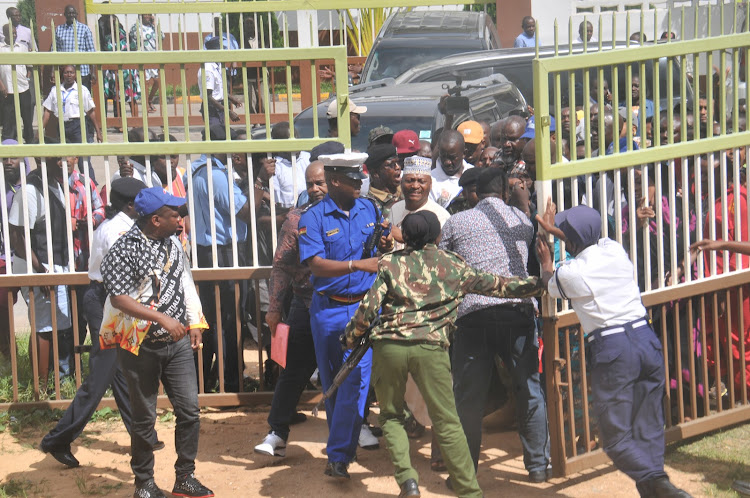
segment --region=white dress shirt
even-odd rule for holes
[[[275,202],[285,207],[290,207],[294,206],[298,196],[306,190],[305,175],[306,169],[310,162],[308,152],[301,152],[299,156],[295,156],[294,168],[291,161],[285,158],[275,156],[276,164],[275,174],[273,178]]]
[[[14,39],[14,44],[19,44],[25,47],[27,51],[32,52],[33,48],[31,32],[30,28],[19,24],[16,28],[16,35]],[[3,35],[2,30],[0,30],[0,43],[4,42],[9,44],[10,41],[5,39]]]
[[[432,185],[430,194],[430,198],[442,207],[446,207],[462,190],[458,183],[460,179],[460,175],[448,176],[444,171],[439,157],[436,163],[436,167],[431,171],[432,181]],[[462,173],[474,167],[474,166],[464,160]]]
[[[16,65],[18,93],[23,93],[29,90],[29,79],[27,75],[27,65]],[[12,69],[10,64],[5,64],[0,66],[0,78],[5,86],[9,95],[14,93]],[[17,42],[15,43],[12,52],[10,45],[0,41],[0,53],[23,52],[28,52],[26,46]]]
[[[223,76],[221,66],[217,63],[206,63],[204,66],[206,74],[206,85],[207,93],[217,101],[222,101],[224,96],[223,89]],[[198,74],[198,85],[201,99],[203,95],[203,69],[199,69]]]
[[[76,82],[69,88],[61,87],[61,94],[63,102],[63,120],[68,121],[72,119],[77,119],[80,117],[79,102],[79,94],[83,101],[83,107],[85,115],[91,110],[95,108],[95,104],[87,87],[83,86],[80,91]],[[56,117],[58,112],[57,101],[57,89],[55,85],[51,90],[48,96],[43,103],[43,107],[48,110]]]
[[[95,281],[102,282],[101,265],[102,260],[117,239],[132,228],[135,221],[123,212],[119,212],[112,218],[104,221],[95,231],[93,237],[89,262],[89,269],[88,274],[90,279]]]
[[[589,333],[597,329],[619,325],[646,317],[646,310],[642,303],[640,292],[634,277],[634,268],[625,251],[619,243],[608,238],[602,238],[594,245],[587,247],[573,259],[565,262],[556,270],[548,285],[549,295],[555,298],[568,298],[580,321],[585,333]]]

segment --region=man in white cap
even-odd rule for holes
[[[322,200],[305,211],[299,221],[299,260],[310,267],[312,275],[313,294],[310,310],[312,332],[322,386],[325,391],[331,386],[334,377],[352,350],[342,351],[339,339],[362,299],[374,281],[377,268],[376,249],[390,250],[394,244],[391,236],[375,241],[378,232],[375,227],[382,219],[373,202],[360,198],[361,183],[365,176],[362,166],[368,154],[345,153],[319,156],[323,163],[328,193]],[[328,463],[324,474],[339,479],[349,479],[348,466],[354,459],[363,420],[363,416],[370,380],[372,352],[368,351],[342,384],[333,398],[325,402],[329,432],[327,447]]]
[[[450,215],[447,210],[430,198],[430,193],[432,184],[431,169],[432,163],[431,159],[415,155],[404,159],[404,167],[401,180],[401,188],[404,199],[397,202],[391,207],[390,220],[394,227],[400,229],[402,220],[409,214],[423,210],[428,210],[436,214],[441,226],[449,219]],[[397,249],[401,249],[403,245],[400,241],[397,245]]]
[[[350,133],[351,137],[357,136],[360,130],[360,115],[365,113],[368,107],[356,105],[353,100],[348,99],[350,118]],[[339,137],[338,124],[338,100],[334,99],[329,105],[326,115],[328,119],[329,130],[328,137]]]

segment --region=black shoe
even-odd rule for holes
[[[383,437],[383,433],[382,428],[375,426],[370,425],[369,427],[371,432],[375,437],[379,438]]]
[[[70,446],[63,447],[51,448],[45,447],[43,443],[38,447],[42,452],[47,453],[53,456],[56,460],[69,468],[75,468],[80,466],[80,462],[74,457],[71,451]]]
[[[544,469],[546,470],[530,471],[528,478],[529,482],[534,483],[541,483],[545,482],[549,479],[549,475],[548,470]]]
[[[163,441],[157,440],[153,445],[152,449],[153,451],[157,451],[165,448],[165,444]]]
[[[452,481],[451,481],[450,477],[449,477],[445,479],[445,483],[447,488],[452,491],[453,489]]]
[[[180,476],[178,476],[172,491],[172,495],[177,496],[197,498],[204,498],[213,497],[214,493],[200,482],[193,473]]]
[[[417,497],[421,496],[416,480],[412,479],[408,479],[408,480],[404,482],[401,486],[401,491],[398,498],[413,497]]]
[[[167,498],[164,494],[158,487],[152,479],[142,484],[137,485],[134,493],[133,498]]]
[[[676,487],[669,481],[668,477],[658,477],[660,478],[653,479],[643,482],[637,484],[637,489],[642,497],[665,498],[692,498],[690,494]]]
[[[329,461],[324,472],[325,475],[339,479],[350,479],[350,476],[347,470],[347,465],[342,462],[331,462]]]
[[[291,416],[290,425],[296,425],[302,423],[303,423],[307,420],[307,416],[304,413],[298,412]]]

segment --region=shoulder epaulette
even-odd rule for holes
[[[321,199],[313,203],[309,203],[301,209],[301,214],[307,212],[309,209],[318,204],[323,200]]]

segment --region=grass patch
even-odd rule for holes
[[[89,482],[89,476],[82,474],[77,474],[75,481],[81,495],[92,496],[105,496],[109,495],[113,492],[119,490],[123,484],[122,482],[98,484]]]
[[[670,466],[684,472],[703,475],[705,482],[705,496],[726,497],[735,497],[739,496],[731,487],[733,480],[747,480],[750,475],[750,452],[747,447],[750,436],[750,422],[745,424],[724,429],[703,436],[678,443],[670,447],[666,456],[666,463]]]
[[[29,333],[17,334],[16,343],[18,374],[18,402],[35,402],[32,366],[29,355]],[[7,362],[8,366],[0,374],[0,402],[13,402],[13,380],[9,365],[10,360],[0,359],[0,361]],[[61,380],[60,391],[61,399],[72,399],[75,395],[77,388],[74,377],[69,377]],[[54,370],[50,368],[49,380],[46,386],[40,384],[40,401],[56,399],[53,377]],[[86,377],[89,372],[88,364],[89,352],[80,354],[80,360],[82,371],[82,378]],[[88,335],[84,344],[91,344]]]
[[[33,486],[31,482],[27,480],[11,479],[5,483],[0,484],[0,498],[13,497],[26,497]]]

